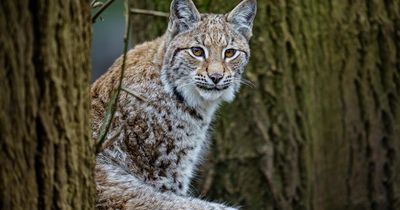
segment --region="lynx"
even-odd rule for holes
[[[237,209],[221,204],[206,201],[189,196],[189,187],[192,177],[208,146],[208,134],[214,113],[221,102],[233,100],[240,87],[242,76],[250,55],[249,40],[252,35],[252,27],[256,12],[256,0],[244,0],[230,12],[226,14],[200,14],[191,0],[172,0],[168,28],[164,35],[150,42],[145,42],[127,53],[125,77],[122,84],[126,88],[140,93],[146,100],[142,100],[123,91],[118,100],[118,107],[105,143],[106,147],[96,158],[95,176],[97,193],[96,209],[178,210],[183,209],[203,210]],[[119,58],[102,77],[91,86],[91,110],[93,137],[98,138],[107,103],[110,99],[111,90],[117,85],[123,58]]]

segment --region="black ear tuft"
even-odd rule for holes
[[[253,22],[256,15],[257,4],[256,0],[244,0],[238,5],[229,13],[227,15],[227,21],[233,25],[234,29],[241,33],[244,36],[248,39],[250,39],[252,35],[252,32]]]
[[[173,0],[171,4],[170,11],[170,24],[169,29],[173,34],[177,34],[187,30],[191,28],[196,22],[200,21],[200,14],[197,9],[192,0]]]

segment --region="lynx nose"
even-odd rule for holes
[[[219,73],[214,73],[210,75],[208,75],[210,79],[215,83],[213,84],[217,84],[223,77],[223,75]]]

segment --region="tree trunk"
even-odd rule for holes
[[[245,209],[318,210],[367,209],[400,209],[400,24],[400,0],[359,0],[355,1],[319,0],[269,0],[258,2],[258,13],[255,22],[251,62],[247,69],[247,78],[255,82],[256,88],[243,87],[233,104],[225,105],[216,123],[214,131],[213,145],[209,160],[203,169],[199,180],[196,184],[198,193],[212,199],[241,205]],[[160,35],[166,28],[167,19],[137,15],[133,18],[135,43]],[[212,0],[196,0],[196,4],[201,12],[227,12],[240,1]],[[131,5],[138,8],[168,11],[170,1],[146,1],[132,0]]]
[[[93,176],[94,158],[94,145],[90,138],[89,115],[89,88],[91,25],[89,1],[57,0],[46,1],[40,0],[0,0],[0,7],[0,146],[0,209],[38,209],[42,210],[55,209],[93,209],[95,188]]]

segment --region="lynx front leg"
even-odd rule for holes
[[[237,210],[235,209],[221,204],[204,201],[196,198],[179,196],[170,192],[165,192],[165,193],[157,191],[153,188],[144,184],[128,172],[116,166],[98,165],[96,168],[96,180],[97,188],[96,209],[103,210],[119,209],[140,210]]]
[[[189,197],[185,197],[177,196],[171,193],[164,193],[150,192],[147,194],[141,194],[141,197],[133,197],[128,201],[126,205],[127,209],[138,210],[170,210],[174,209],[179,210],[238,210],[221,204],[208,202],[198,199]],[[142,193],[144,189],[139,189]]]

